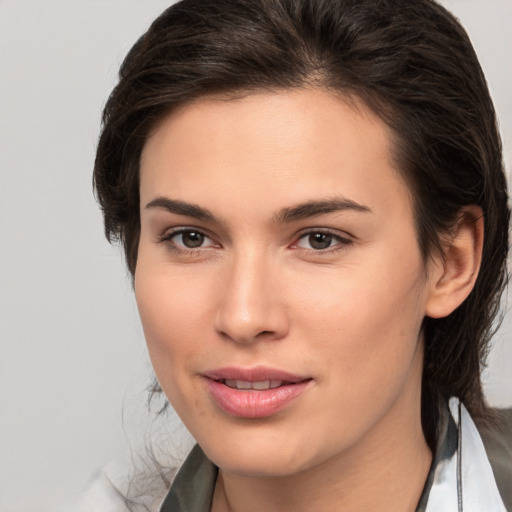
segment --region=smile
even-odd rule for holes
[[[226,413],[235,417],[252,419],[269,417],[285,409],[308,389],[313,381],[311,377],[302,377],[278,370],[263,368],[258,368],[249,370],[236,368],[226,368],[209,372],[205,376],[207,392],[216,406]]]
[[[224,381],[218,381],[223,383],[227,386],[233,389],[242,390],[258,390],[258,391],[277,388],[283,385],[284,381],[276,380],[267,380],[255,382],[246,381],[229,379],[225,379]]]

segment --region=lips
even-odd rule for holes
[[[230,367],[206,372],[204,375],[209,395],[218,407],[230,415],[242,418],[262,418],[274,415],[284,409],[293,401],[303,394],[312,382],[312,378],[295,375],[279,370],[261,367],[249,369]]]

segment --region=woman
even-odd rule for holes
[[[183,0],[164,12],[130,51],[121,69],[120,80],[105,108],[94,176],[108,239],[122,241],[156,377],[164,393],[198,443],[162,497],[161,511],[358,510],[448,511],[511,510],[511,417],[496,417],[485,405],[480,376],[506,276],[509,212],[495,114],[481,70],[466,33],[447,11],[430,0]]]

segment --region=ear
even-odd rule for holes
[[[481,262],[484,232],[483,221],[483,213],[480,207],[473,204],[462,209],[457,223],[449,237],[443,245],[443,255],[435,259],[429,269],[429,292],[426,305],[426,316],[437,318],[446,317],[456,309],[467,297],[473,288],[478,274]]]

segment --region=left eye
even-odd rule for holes
[[[337,245],[340,245],[344,243],[348,243],[349,241],[330,233],[318,232],[314,232],[302,235],[295,246],[304,249],[323,250],[328,249]]]

